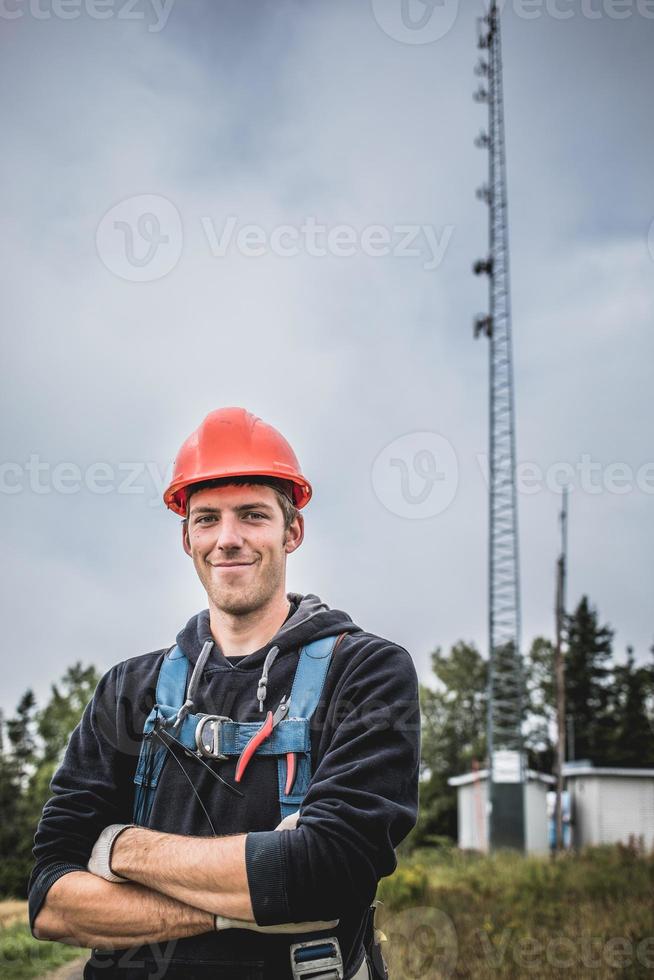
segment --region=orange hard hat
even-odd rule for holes
[[[304,507],[311,498],[312,488],[300,471],[299,463],[290,445],[278,430],[241,407],[220,408],[208,414],[199,427],[183,444],[174,462],[172,481],[164,493],[164,501],[167,507],[183,517],[186,513],[187,488],[194,484],[225,478],[250,476],[269,477],[288,482],[292,487],[293,502],[298,509]]]

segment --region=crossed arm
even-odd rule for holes
[[[112,871],[129,879],[129,883],[111,883],[86,871],[68,872],[52,885],[34,924],[36,937],[91,948],[117,948],[137,946],[206,933],[214,928],[213,914],[254,922],[244,857],[246,835],[217,838],[195,838],[156,832],[139,828],[129,828],[119,836],[112,851]]]

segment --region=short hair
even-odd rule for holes
[[[293,485],[291,481],[265,476],[239,476],[214,479],[193,484],[186,488],[186,516],[184,520],[188,520],[190,501],[193,494],[200,490],[225,486],[261,485],[270,487],[274,491],[283,514],[284,522],[284,531],[288,530],[299,512],[292,499]]]

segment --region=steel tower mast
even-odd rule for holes
[[[525,769],[521,726],[523,714],[523,676],[520,649],[520,601],[514,388],[511,325],[506,163],[500,18],[496,0],[491,0],[487,15],[479,19],[479,47],[483,53],[474,72],[483,79],[473,98],[488,105],[488,131],[479,135],[475,144],[489,152],[489,180],[476,194],[489,208],[489,257],[475,263],[473,272],[489,276],[489,312],[475,319],[475,338],[483,334],[490,340],[489,509],[489,661],[488,710],[489,808],[488,839],[490,848],[507,847],[525,849],[524,810]]]

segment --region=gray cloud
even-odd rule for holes
[[[10,670],[1,699],[8,710],[28,684],[41,695],[77,657],[106,669],[112,662],[171,642],[179,626],[202,604],[202,594],[179,544],[175,519],[156,504],[158,482],[140,472],[141,493],[116,492],[129,464],[154,464],[162,474],[182,439],[213,406],[241,403],[283,429],[317,490],[307,514],[307,539],[289,565],[289,588],[316,592],[372,630],[406,645],[424,672],[431,648],[464,637],[485,646],[486,487],[476,457],[486,452],[487,348],[472,341],[471,318],[486,305],[483,285],[470,274],[471,261],[485,251],[485,214],[473,191],[484,178],[485,157],[471,144],[485,117],[471,98],[475,57],[474,9],[464,7],[449,34],[431,45],[402,45],[382,32],[367,4],[177,2],[164,29],[154,34],[145,20],[2,20],[3,146],[0,163],[5,230],[0,263],[5,320],[3,461],[71,462],[84,474],[98,461],[113,467],[116,490],[3,494],[5,639]],[[589,454],[604,465],[624,461],[634,472],[652,458],[650,405],[654,292],[647,232],[654,215],[650,113],[652,20],[522,19],[506,5],[505,55],[519,456],[544,468]],[[652,495],[604,491],[572,495],[570,599],[587,591],[618,631],[617,648],[633,642],[642,659],[654,636],[649,604],[653,568]],[[454,229],[442,263],[430,271],[419,257],[309,255],[213,256],[202,219],[220,233],[229,215],[270,232],[283,223],[299,229],[309,216],[329,228],[417,224]],[[373,492],[372,465],[382,448],[408,432],[438,431],[451,442],[459,462],[459,490],[447,511],[428,520],[406,520],[389,511]],[[96,231],[104,213],[123,199],[145,194],[165,196],[182,215],[183,240],[179,261],[166,277],[151,282],[128,282],[106,269],[96,250]],[[538,632],[551,633],[558,497],[546,489],[520,498],[525,642]]]

